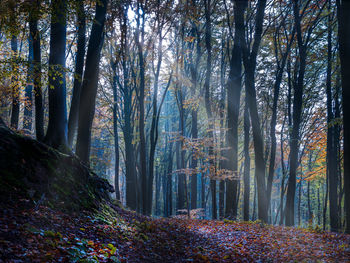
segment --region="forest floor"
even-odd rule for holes
[[[189,219],[154,219],[142,216],[115,206],[111,208],[106,206],[96,213],[68,214],[43,206],[33,207],[28,200],[23,199],[14,205],[1,205],[0,216],[0,262],[301,262],[350,262],[350,235],[339,234],[327,232],[319,232],[303,229],[272,226],[254,222],[242,222]]]

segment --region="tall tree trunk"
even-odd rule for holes
[[[33,71],[34,83],[35,112],[35,126],[36,136],[37,140],[42,141],[44,138],[44,123],[43,102],[41,84],[41,50],[40,37],[40,33],[38,29],[38,13],[37,9],[40,8],[40,1],[37,0],[33,9],[30,13],[29,24],[30,32],[33,42],[33,61],[34,67]]]
[[[32,99],[33,87],[34,76],[33,71],[34,71],[33,58],[33,38],[29,33],[28,42],[28,61],[27,78],[27,82],[25,90],[25,95],[24,112],[23,125],[23,129],[25,129],[30,135],[32,128],[32,122],[33,97]]]
[[[145,111],[144,107],[145,93],[145,58],[143,49],[144,45],[144,13],[145,11],[138,1],[137,8],[137,20],[136,18],[137,25],[135,39],[138,51],[139,67],[139,93],[138,98],[139,104],[139,125],[138,127],[140,139],[140,144],[139,148],[140,152],[140,169],[141,185],[142,207],[142,214],[148,214],[148,204],[149,202],[147,193],[148,185],[153,183],[153,179],[151,183],[149,178],[147,178],[146,150],[145,127]],[[139,21],[142,20],[142,22]]]
[[[18,51],[17,36],[13,35],[12,34],[11,41],[11,48],[13,61],[12,62],[12,73],[13,73],[11,78],[12,96],[12,103],[11,122],[11,127],[15,129],[18,129],[19,118],[20,106],[20,91],[18,81]]]
[[[212,56],[211,51],[212,47],[211,46],[211,18],[210,20],[211,12],[211,0],[205,0],[205,12],[206,24],[205,37],[205,41],[207,52],[208,58],[207,56],[206,73],[204,86],[205,94],[205,105],[209,124],[209,128],[208,135],[210,141],[209,150],[209,177],[213,176],[212,172],[215,170],[215,165],[216,165],[213,161],[213,157],[214,153],[213,149],[214,145],[214,139],[213,128],[214,130],[213,118],[211,109],[210,96],[210,84]],[[216,182],[214,179],[210,179],[210,187],[212,195],[212,218],[217,220],[217,215],[216,192]]]
[[[264,148],[262,134],[258,112],[255,85],[255,78],[256,60],[262,36],[264,12],[266,5],[266,0],[259,0],[257,4],[257,12],[255,22],[255,26],[254,43],[251,51],[249,50],[245,38],[241,39],[242,43],[244,43],[243,54],[243,60],[245,68],[245,78],[246,94],[248,97],[249,110],[251,119],[253,138],[255,157],[255,174],[257,187],[258,203],[258,218],[264,222],[267,222],[268,218],[268,208],[266,192],[265,171]]]
[[[225,153],[224,146],[225,148],[225,139],[226,135],[224,130],[226,125],[226,121],[224,120],[225,116],[225,106],[226,96],[225,75],[226,67],[225,54],[225,50],[226,43],[225,38],[223,32],[222,41],[221,55],[220,76],[221,89],[220,108],[220,152],[219,169],[225,169],[226,163],[224,159]],[[221,179],[219,183],[219,219],[222,220],[225,215],[225,180]]]
[[[197,180],[198,182],[197,174],[197,170],[198,156],[196,156],[196,150],[192,151],[191,162],[191,168],[193,172],[192,173],[190,181],[191,187],[191,209],[196,209],[197,207]],[[192,139],[195,143],[198,136],[198,129],[197,120],[198,110],[196,109],[192,109],[191,114],[191,121],[192,123],[191,130]],[[194,86],[193,89],[195,88]]]
[[[328,15],[328,34],[327,41],[328,39],[327,66],[326,88],[327,104],[327,172],[329,179],[329,191],[330,219],[330,223],[331,231],[338,231],[339,227],[339,220],[338,197],[338,177],[337,179],[336,148],[334,138],[334,126],[332,122],[334,121],[334,116],[332,104],[333,99],[332,90],[332,36],[331,1],[329,0],[328,3],[328,11],[331,15]]]
[[[186,168],[184,166],[184,158],[185,156],[183,146],[183,138],[180,138],[176,146],[176,157],[177,163],[178,177],[178,181],[177,188],[178,192],[177,205],[177,209],[180,210],[185,209],[185,176],[186,176],[182,170],[182,169]],[[182,102],[181,101],[179,108],[180,113],[178,130],[181,137],[185,136],[184,135],[184,110]],[[179,92],[182,93],[181,89]]]
[[[191,164],[191,168],[193,171],[191,177],[191,209],[196,209],[197,207],[197,184],[198,178],[197,174],[198,156],[196,156],[196,151],[192,151]],[[197,69],[199,64],[200,52],[200,43],[199,36],[197,36],[197,43],[196,62],[191,71],[192,73],[192,97],[196,98],[195,97],[196,95],[197,81],[197,76],[198,74]],[[194,105],[191,111],[191,131],[192,139],[195,143],[198,137],[198,123],[197,125],[198,117],[198,108]]]
[[[57,149],[66,150],[67,144],[67,125],[66,92],[65,67],[66,34],[67,2],[66,0],[53,0],[51,3],[51,24],[50,43],[49,66],[49,78],[48,82],[49,86],[48,90],[49,92],[49,121],[45,141],[49,145]]]
[[[86,42],[86,21],[84,7],[84,0],[79,0],[77,8],[77,27],[78,29],[77,34],[78,38],[77,43],[77,48],[75,60],[75,69],[73,85],[73,92],[71,102],[71,104],[68,121],[68,144],[71,148],[72,146],[77,127],[78,121],[78,111],[79,107],[80,97],[82,82],[84,63],[85,52]]]
[[[120,200],[119,179],[119,146],[118,125],[118,102],[117,81],[117,73],[116,71],[117,61],[112,61],[111,59],[111,66],[113,74],[112,84],[113,94],[113,128],[114,136],[115,166],[114,165],[115,173],[114,184],[116,200]]]
[[[226,169],[232,171],[234,178],[227,180],[226,201],[226,217],[236,219],[237,216],[238,202],[236,198],[237,194],[238,176],[238,123],[240,100],[242,85],[241,86],[242,64],[242,44],[241,42],[244,37],[244,14],[247,4],[242,1],[235,1],[234,12],[235,28],[234,47],[233,45],[232,56],[230,62],[230,68],[227,85],[227,144],[229,148],[227,152],[227,165]]]
[[[81,90],[78,114],[78,130],[76,152],[82,161],[87,164],[89,163],[91,140],[91,133],[93,118],[94,118],[96,97],[98,84],[99,67],[102,45],[103,47],[104,34],[103,30],[106,16],[108,0],[101,0],[96,3],[96,11],[94,23],[91,30],[87,53],[85,70]]]
[[[350,2],[343,0],[337,0],[338,24],[339,50],[339,55],[341,63],[341,72],[342,94],[343,116],[343,125],[344,133],[343,137],[344,143],[344,182],[345,204],[346,228],[346,232],[350,234],[350,106],[348,103],[350,99],[350,52],[349,48],[350,44]]]
[[[276,79],[274,85],[274,91],[272,111],[272,115],[270,125],[270,139],[271,141],[270,158],[267,185],[267,202],[270,207],[271,198],[272,186],[275,168],[276,144],[276,131],[277,111],[278,101],[280,89],[281,84],[285,66],[286,65],[288,54],[289,56],[291,46],[293,42],[294,36],[294,28],[292,34],[292,35],[289,41],[288,40],[286,51],[282,55],[282,59],[277,65],[277,70]],[[277,37],[274,37],[274,45],[276,50],[278,50],[277,44]],[[278,51],[276,51],[276,59],[278,62]]]
[[[246,100],[244,111],[244,184],[243,211],[243,217],[244,221],[249,221],[249,217],[250,187],[250,157],[249,152],[250,130],[250,124],[248,106]]]
[[[285,185],[285,181],[287,173],[286,170],[284,162],[284,148],[283,146],[284,142],[283,138],[283,134],[285,123],[287,116],[285,115],[281,130],[280,143],[281,161],[282,177],[281,181],[280,196],[280,218],[279,225],[282,225],[284,220],[284,203]]]
[[[134,131],[132,125],[132,118],[133,90],[130,83],[129,78],[129,64],[128,66],[129,58],[129,48],[127,38],[128,40],[128,18],[127,14],[129,7],[128,3],[123,4],[121,2],[119,6],[121,16],[120,21],[121,42],[120,44],[122,53],[121,51],[122,76],[123,80],[121,84],[122,86],[121,90],[123,99],[122,108],[124,123],[122,127],[123,135],[124,139],[125,157],[125,182],[126,202],[126,206],[135,211],[137,207],[137,197],[138,187],[136,173],[136,166],[133,142],[134,135]]]
[[[290,171],[289,175],[288,184],[286,204],[286,222],[285,222],[287,226],[294,226],[294,206],[296,186],[296,177],[298,165],[299,137],[301,118],[302,107],[303,85],[306,63],[306,46],[303,42],[302,37],[301,24],[300,26],[301,20],[299,12],[299,6],[296,0],[293,4],[294,17],[296,30],[297,34],[297,38],[299,54],[299,66],[297,83],[294,86],[293,111],[293,120],[291,136],[290,151]]]
[[[147,191],[148,199],[147,206],[147,214],[151,214],[152,210],[152,199],[153,187],[154,169],[154,165],[155,153],[158,141],[158,133],[159,119],[162,107],[166,94],[171,82],[172,74],[169,79],[167,87],[166,87],[158,107],[158,85],[163,53],[162,52],[162,39],[163,41],[162,31],[158,23],[159,28],[158,37],[158,51],[157,66],[155,72],[154,86],[152,106],[153,111],[152,114],[152,119],[150,133],[150,140],[149,163],[148,174]]]
[[[180,82],[178,77],[183,68],[184,44],[184,25],[181,25],[180,32],[179,31],[181,42],[181,49],[177,42],[176,49],[176,58],[178,62],[176,65],[175,76],[177,76],[177,79],[175,87],[175,92],[178,110],[179,111],[178,124],[178,136],[176,144],[176,164],[178,172],[177,175],[177,205],[176,209],[179,210],[185,209],[185,175],[182,170],[185,168],[185,150],[183,147],[183,142],[185,134],[185,123],[184,94],[183,87]]]

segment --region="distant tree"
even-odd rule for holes
[[[18,80],[18,49],[17,37],[14,33],[11,38],[11,42],[12,60],[13,58],[12,65],[12,70],[13,74],[11,78],[12,96],[12,102],[11,121],[11,127],[17,130],[19,121],[20,105],[20,92]]]
[[[294,93],[293,100],[292,127],[290,141],[290,162],[288,183],[286,203],[285,223],[288,227],[294,225],[295,196],[296,186],[296,181],[297,169],[299,164],[298,160],[299,156],[299,146],[301,123],[301,119],[303,108],[303,100],[304,80],[308,47],[309,47],[311,35],[315,26],[319,22],[319,18],[322,13],[323,6],[313,8],[313,18],[306,25],[306,29],[302,30],[302,18],[304,17],[307,6],[303,6],[303,8],[299,5],[299,1],[293,1],[293,9],[294,21],[297,39],[298,49],[297,79],[293,85]]]
[[[32,129],[32,120],[33,110],[32,112],[33,106],[32,104],[33,100],[32,96],[33,88],[34,74],[33,53],[33,38],[29,33],[28,40],[28,54],[27,77],[27,81],[25,89],[25,95],[24,112],[23,125],[23,129],[27,130],[28,133],[30,133]]]

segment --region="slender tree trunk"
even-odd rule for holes
[[[341,63],[341,75],[342,91],[343,125],[344,132],[343,136],[344,154],[344,183],[345,205],[346,227],[346,233],[350,233],[350,106],[348,103],[350,99],[350,52],[349,48],[350,44],[350,2],[343,0],[337,0],[338,24],[339,50],[339,55]]]
[[[33,42],[33,61],[34,67],[33,71],[34,77],[34,87],[35,109],[35,126],[36,136],[37,140],[42,141],[44,137],[44,123],[43,104],[41,84],[41,52],[40,37],[40,33],[38,29],[38,18],[37,11],[35,11],[30,13],[30,20],[29,24],[30,32]],[[34,9],[40,8],[40,1],[36,1],[36,5]]]
[[[325,196],[324,200],[323,215],[323,229],[325,232],[326,228],[327,214],[328,198],[328,192],[329,182],[329,178],[327,174],[326,183],[326,184],[324,192],[325,193],[324,196]]]
[[[75,69],[73,85],[73,92],[72,96],[68,122],[68,143],[71,148],[72,146],[77,127],[78,121],[78,113],[80,98],[81,89],[82,83],[82,79],[84,64],[85,51],[86,41],[86,23],[84,7],[84,0],[79,0],[78,4],[77,13],[77,29],[78,27],[77,36],[78,37],[77,44],[77,48],[75,60]]]
[[[18,51],[17,36],[13,35],[12,34],[11,43],[11,48],[13,61],[12,64],[12,71],[13,73],[11,78],[12,96],[12,103],[11,122],[11,127],[15,129],[18,129],[19,118],[20,106],[20,91],[18,81]]]
[[[24,110],[23,129],[24,129],[30,134],[32,129],[33,105],[33,100],[32,95],[33,91],[34,75],[33,52],[33,38],[30,33],[28,39],[28,67],[27,78],[27,82],[25,90],[25,97]]]
[[[298,224],[300,227],[301,223],[301,200],[302,184],[302,176],[299,182],[299,188],[298,203]]]
[[[317,211],[318,211],[317,215],[318,223],[319,227],[321,224],[321,206],[320,193],[320,189],[318,186],[317,191],[317,198],[318,206]]]
[[[140,169],[141,185],[142,207],[142,214],[148,214],[148,209],[149,197],[147,193],[148,185],[153,183],[153,179],[151,183],[147,177],[146,150],[145,127],[145,113],[144,109],[145,91],[145,60],[143,48],[144,46],[144,13],[145,11],[138,3],[137,8],[137,25],[135,37],[136,42],[138,51],[139,67],[139,94],[138,98],[139,104],[139,124],[140,148],[139,146],[140,154]],[[142,22],[139,21],[142,19]]]
[[[286,226],[294,226],[294,208],[296,185],[296,177],[298,165],[299,139],[300,126],[301,120],[303,88],[303,84],[306,64],[306,46],[303,42],[300,22],[299,7],[297,2],[293,2],[294,8],[294,14],[295,24],[297,35],[299,55],[299,67],[297,83],[294,86],[293,111],[293,122],[291,135],[290,152],[290,170],[288,182],[288,186],[286,204]]]
[[[156,184],[155,189],[155,215],[160,215],[160,197],[161,179],[159,172],[159,168],[157,166],[156,170],[156,174],[155,183]]]
[[[118,109],[118,102],[117,81],[117,77],[116,68],[117,64],[115,60],[115,62],[111,61],[111,66],[113,73],[112,85],[113,93],[113,128],[114,134],[115,166],[114,165],[115,173],[114,184],[116,200],[120,200],[119,179],[119,146],[118,125],[118,121],[117,117]]]
[[[211,51],[212,47],[211,46],[211,18],[210,20],[211,12],[211,0],[205,0],[205,14],[206,22],[205,41],[207,52],[208,58],[207,56],[206,73],[205,82],[204,86],[205,94],[205,105],[208,119],[209,123],[209,127],[208,136],[210,140],[209,153],[209,177],[213,176],[212,172],[215,170],[215,165],[217,165],[213,162],[213,158],[214,150],[213,152],[214,143],[214,139],[213,128],[214,130],[213,118],[211,109],[210,96],[210,84],[212,56]],[[212,218],[217,220],[217,215],[216,192],[216,182],[214,179],[210,179],[210,186],[212,197]]]
[[[108,0],[102,0],[96,3],[96,7],[95,22],[92,27],[87,52],[85,70],[81,90],[78,114],[78,130],[76,152],[83,162],[87,164],[89,163],[91,140],[91,132],[95,109],[96,96],[97,92],[99,71],[99,65],[104,36],[104,32],[103,32],[107,9]]]
[[[257,12],[255,24],[254,44],[251,51],[249,51],[245,38],[240,40],[244,43],[243,54],[243,60],[245,68],[245,80],[246,94],[248,97],[249,110],[251,119],[253,138],[255,158],[255,174],[257,187],[258,203],[258,218],[264,222],[268,222],[268,208],[266,192],[265,171],[264,149],[263,142],[262,133],[260,125],[260,121],[258,113],[255,83],[255,78],[256,60],[262,36],[263,26],[263,21],[266,4],[266,0],[260,0],[257,4]]]
[[[307,184],[307,197],[308,213],[308,218],[309,222],[313,223],[312,222],[313,215],[311,205],[310,190],[310,181],[308,181]]]
[[[194,150],[192,153],[191,163],[191,167],[193,170],[190,181],[191,183],[191,209],[196,209],[197,207],[197,183],[198,179],[197,176],[197,167],[198,159],[197,161],[198,156],[196,156],[196,152]],[[192,125],[191,129],[192,139],[194,141],[198,138],[198,134],[197,117],[198,113],[197,109],[192,109],[191,113],[192,117],[191,119]]]
[[[49,67],[49,114],[49,121],[45,141],[49,145],[57,149],[66,150],[67,144],[67,125],[66,92],[65,67],[66,34],[66,30],[67,0],[53,0],[51,3],[51,23],[50,44]]]
[[[250,131],[250,127],[249,114],[247,102],[246,100],[244,111],[244,164],[244,192],[243,209],[244,207],[243,213],[243,217],[244,221],[249,221],[249,217],[250,187],[250,158],[249,151]]]
[[[283,225],[284,215],[284,200],[285,188],[286,170],[284,162],[284,145],[283,134],[285,123],[287,116],[285,115],[281,130],[280,143],[281,161],[282,177],[281,181],[280,198],[280,218],[279,225]]]
[[[227,93],[225,82],[226,61],[225,50],[226,44],[224,30],[223,28],[222,39],[221,57],[220,74],[221,91],[220,108],[220,154],[219,169],[226,169],[226,162],[224,158],[226,153],[224,148],[225,146],[225,140],[226,136],[225,131],[226,124],[225,117],[225,111],[226,91]],[[221,179],[219,183],[219,219],[222,220],[225,216],[225,180]]]
[[[122,66],[123,78],[121,91],[123,96],[122,110],[124,119],[124,124],[122,128],[124,140],[125,152],[125,182],[126,202],[126,206],[133,210],[137,210],[137,201],[138,183],[136,175],[136,165],[133,142],[134,135],[134,131],[132,125],[132,117],[133,91],[129,82],[129,68],[128,64],[129,60],[129,48],[127,38],[128,40],[128,18],[127,14],[129,7],[127,3],[123,6],[120,2],[120,10],[121,18],[120,25],[121,39],[120,43],[122,52],[121,51]]]
[[[289,56],[291,46],[293,42],[294,36],[294,29],[292,33],[291,39],[288,43],[285,53],[283,53],[281,62],[279,64],[278,62],[276,79],[274,85],[274,92],[273,101],[272,114],[270,126],[270,138],[271,142],[270,159],[268,174],[267,187],[267,202],[270,207],[271,198],[272,186],[275,168],[276,144],[276,131],[277,111],[278,101],[280,89],[281,84],[285,66],[286,65],[288,54]],[[277,42],[276,38],[274,38],[275,48],[278,49]],[[276,52],[276,59],[278,59],[278,55]]]
[[[253,203],[253,210],[252,217],[252,221],[255,221],[256,219],[256,205],[257,193],[257,189],[256,180],[254,180],[254,188]]]
[[[173,157],[173,142],[171,142],[169,146],[168,160],[167,171],[167,210],[166,208],[167,213],[166,216],[170,216],[172,215],[173,207],[172,202],[173,196],[172,175]]]
[[[196,38],[196,46],[195,61],[193,64],[193,57],[192,53],[189,54],[190,58],[190,67],[192,87],[191,88],[191,93],[192,99],[196,99],[196,92],[198,84],[198,69],[201,56],[201,44],[200,35],[197,24],[194,21],[192,24],[192,36]],[[191,184],[191,209],[197,209],[197,201],[198,193],[197,189],[198,183],[197,167],[198,163],[198,156],[195,155],[199,154],[195,151],[192,151],[191,161],[191,165],[192,173],[190,182]],[[198,107],[193,104],[191,112],[191,135],[194,142],[198,139]],[[195,0],[191,1],[193,6],[196,6],[196,1]],[[189,48],[194,48],[194,45],[191,47]]]
[[[330,216],[330,223],[331,231],[338,231],[339,227],[339,220],[338,197],[338,180],[337,175],[336,154],[334,136],[334,126],[332,122],[334,121],[334,116],[332,104],[333,99],[332,90],[332,79],[331,81],[332,73],[332,32],[331,5],[331,1],[329,0],[327,5],[329,5],[328,10],[331,13],[328,17],[328,42],[327,65],[326,90],[327,100],[327,171],[329,179],[329,194]]]
[[[237,216],[238,202],[236,198],[237,194],[238,177],[238,123],[240,100],[242,85],[241,86],[242,64],[242,44],[241,42],[244,37],[244,13],[247,5],[242,1],[235,1],[234,11],[235,25],[235,33],[234,44],[232,52],[232,56],[230,62],[230,68],[227,85],[227,142],[229,149],[227,153],[227,163],[226,168],[231,171],[232,171],[234,178],[227,180],[226,203],[226,207],[225,216],[231,218],[236,219]]]

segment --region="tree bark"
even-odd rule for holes
[[[84,163],[89,164],[91,141],[91,132],[95,109],[95,105],[98,83],[100,56],[104,38],[104,32],[103,32],[107,9],[108,0],[102,0],[96,3],[96,8],[95,21],[92,27],[88,47],[86,59],[86,63],[80,97],[78,117],[78,133],[77,138],[76,153]]]
[[[34,83],[35,112],[35,126],[36,136],[37,140],[42,141],[44,138],[44,123],[43,102],[41,84],[41,50],[40,37],[40,33],[38,29],[38,20],[37,9],[40,8],[40,1],[37,0],[35,4],[36,4],[34,10],[30,14],[30,20],[29,24],[30,32],[33,42],[33,61],[34,67],[33,71]]]
[[[13,73],[11,78],[12,96],[12,102],[11,121],[11,127],[15,129],[18,129],[19,116],[20,106],[20,92],[18,82],[18,51],[17,36],[13,35],[12,35],[11,39],[11,43],[12,59],[13,59],[12,64],[12,71]]]
[[[120,200],[119,179],[119,146],[118,125],[118,99],[117,80],[118,76],[116,71],[117,61],[115,61],[111,60],[111,66],[113,74],[112,80],[113,100],[113,123],[114,141],[115,163],[114,167],[115,171],[114,173],[115,177],[114,180],[114,184],[116,200]]]
[[[255,30],[253,46],[251,51],[248,50],[247,44],[244,38],[241,40],[244,44],[243,53],[243,59],[245,70],[245,78],[246,94],[248,97],[249,110],[251,119],[253,138],[255,157],[255,174],[257,187],[258,203],[258,218],[264,222],[267,222],[268,218],[268,208],[266,192],[265,171],[265,166],[263,141],[258,112],[255,85],[255,76],[256,60],[262,36],[263,23],[264,13],[266,5],[266,0],[259,0],[257,4],[257,12],[255,22]]]
[[[302,98],[303,94],[304,78],[306,63],[306,44],[303,43],[302,36],[301,25],[298,1],[293,2],[293,7],[298,46],[299,54],[299,66],[297,83],[294,86],[293,111],[293,119],[291,136],[290,149],[290,171],[289,175],[288,184],[286,204],[286,222],[285,222],[287,226],[294,226],[294,206],[296,186],[296,177],[298,165],[298,161],[299,143],[302,106],[303,99]]]
[[[249,221],[249,215],[250,183],[250,157],[249,152],[250,130],[250,124],[248,106],[246,100],[244,111],[244,182],[243,213],[243,217],[244,221]]]
[[[205,103],[206,111],[209,123],[209,127],[208,136],[210,141],[209,150],[209,177],[213,176],[212,172],[216,170],[215,167],[216,164],[213,161],[214,149],[214,139],[213,128],[214,130],[213,118],[211,109],[210,96],[210,84],[212,56],[211,51],[212,47],[211,46],[211,18],[210,20],[211,12],[211,0],[205,0],[205,16],[206,20],[205,41],[207,52],[208,57],[207,58],[206,70],[206,74],[204,86],[205,94]],[[217,220],[217,215],[216,192],[216,182],[214,179],[210,179],[210,186],[212,197],[212,218]]]
[[[140,145],[139,149],[140,161],[141,193],[142,199],[142,214],[149,214],[148,208],[150,200],[147,198],[149,197],[147,193],[148,185],[153,183],[153,177],[151,183],[149,178],[147,178],[146,150],[145,127],[145,111],[144,107],[145,93],[145,58],[143,49],[144,45],[144,15],[145,11],[138,1],[137,8],[137,16],[136,20],[137,24],[135,39],[138,51],[139,67],[139,92],[138,96],[139,106],[139,125],[138,127],[140,139]],[[142,20],[142,22],[139,21]]]
[[[28,40],[28,61],[27,78],[27,82],[25,90],[25,95],[24,112],[23,125],[23,129],[24,129],[30,134],[32,129],[33,105],[33,96],[32,98],[33,90],[34,74],[33,53],[33,37],[29,33]]]
[[[328,16],[328,35],[327,39],[328,41],[327,48],[328,46],[327,59],[327,68],[326,85],[327,107],[327,172],[329,179],[329,189],[330,223],[331,231],[337,232],[339,228],[339,220],[338,197],[338,185],[336,157],[337,157],[336,150],[336,142],[334,141],[334,137],[335,127],[333,122],[334,120],[333,106],[332,83],[332,42],[332,33],[331,4],[330,0],[328,2],[328,12],[330,13]]]
[[[71,148],[72,146],[77,127],[78,121],[78,111],[79,107],[80,97],[82,82],[84,63],[85,52],[86,42],[86,21],[84,7],[84,0],[79,0],[77,10],[77,26],[78,30],[77,33],[78,38],[77,43],[77,48],[75,62],[75,69],[73,85],[73,92],[71,102],[71,104],[68,121],[68,144]]]
[[[344,132],[343,137],[344,157],[344,183],[345,205],[346,227],[346,233],[350,233],[350,107],[349,103],[350,97],[350,52],[349,48],[350,44],[350,2],[343,0],[337,0],[338,24],[339,50],[339,54],[341,65],[341,72],[342,94],[343,118],[343,128]]]
[[[50,44],[49,67],[49,114],[49,121],[45,141],[49,145],[57,149],[60,149],[66,151],[67,143],[67,124],[66,93],[65,68],[66,33],[67,15],[67,0],[53,0],[51,3],[51,23]]]
[[[227,155],[227,169],[231,171],[234,178],[227,180],[226,201],[226,217],[236,219],[237,215],[238,201],[236,198],[237,194],[238,178],[238,123],[240,100],[241,91],[242,87],[241,83],[242,67],[242,39],[244,39],[244,14],[247,4],[242,1],[235,1],[234,12],[235,32],[234,43],[230,63],[230,68],[227,85],[227,144],[229,148]]]

